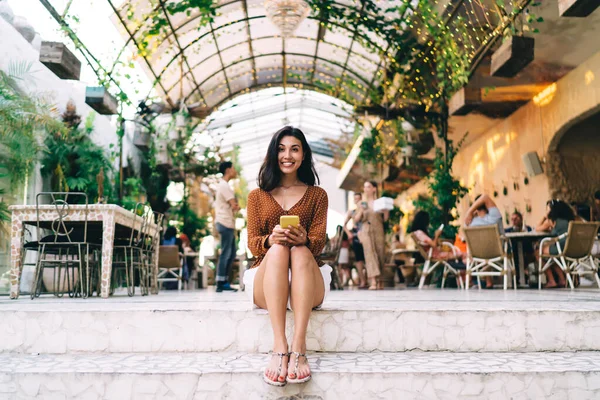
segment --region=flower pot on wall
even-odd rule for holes
[[[149,130],[142,126],[136,125],[134,133],[134,137],[133,142],[135,146],[144,151],[148,151],[150,146],[151,136]]]
[[[165,168],[170,168],[172,165],[172,161],[168,149],[166,141],[162,140],[157,143],[156,162],[157,166]]]
[[[44,41],[41,45],[39,61],[43,64],[61,79],[80,80],[81,63],[73,53],[68,49],[64,43]]]
[[[511,36],[505,40],[499,48],[493,53],[491,60],[491,68],[490,75],[497,77],[505,77],[509,78],[513,77],[528,65],[534,58],[534,38],[519,36]]]
[[[101,115],[112,115],[117,114],[118,110],[118,103],[115,97],[110,94],[105,87],[99,86],[101,87],[86,87],[86,104],[87,104]]]

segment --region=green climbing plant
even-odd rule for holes
[[[458,228],[452,224],[458,217],[455,209],[458,201],[468,193],[468,188],[462,185],[459,180],[454,177],[452,173],[452,165],[455,157],[467,137],[466,133],[461,140],[455,145],[452,141],[448,142],[445,154],[440,148],[436,148],[436,155],[434,161],[434,169],[427,179],[428,196],[417,198],[413,203],[416,209],[427,211],[430,216],[430,221],[432,229],[436,229],[439,225],[444,224],[443,237],[454,238],[458,230]]]

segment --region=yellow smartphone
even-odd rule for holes
[[[290,227],[298,228],[299,224],[299,216],[293,215],[288,215],[286,216],[281,216],[280,219],[280,224],[281,228],[286,229]]]

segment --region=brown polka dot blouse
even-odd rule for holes
[[[256,189],[249,193],[247,204],[248,232],[248,247],[256,258],[252,268],[259,266],[268,250],[265,246],[268,238],[275,226],[279,224],[281,215],[298,215],[302,226],[306,229],[309,241],[308,246],[319,266],[323,265],[319,258],[326,241],[326,233],[328,202],[327,193],[321,187],[309,186],[301,199],[287,211],[280,206],[271,194],[260,189]]]

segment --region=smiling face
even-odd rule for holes
[[[278,146],[278,159],[280,171],[284,174],[295,174],[300,167],[304,158],[304,154],[301,141],[293,136],[284,136],[281,140]]]

